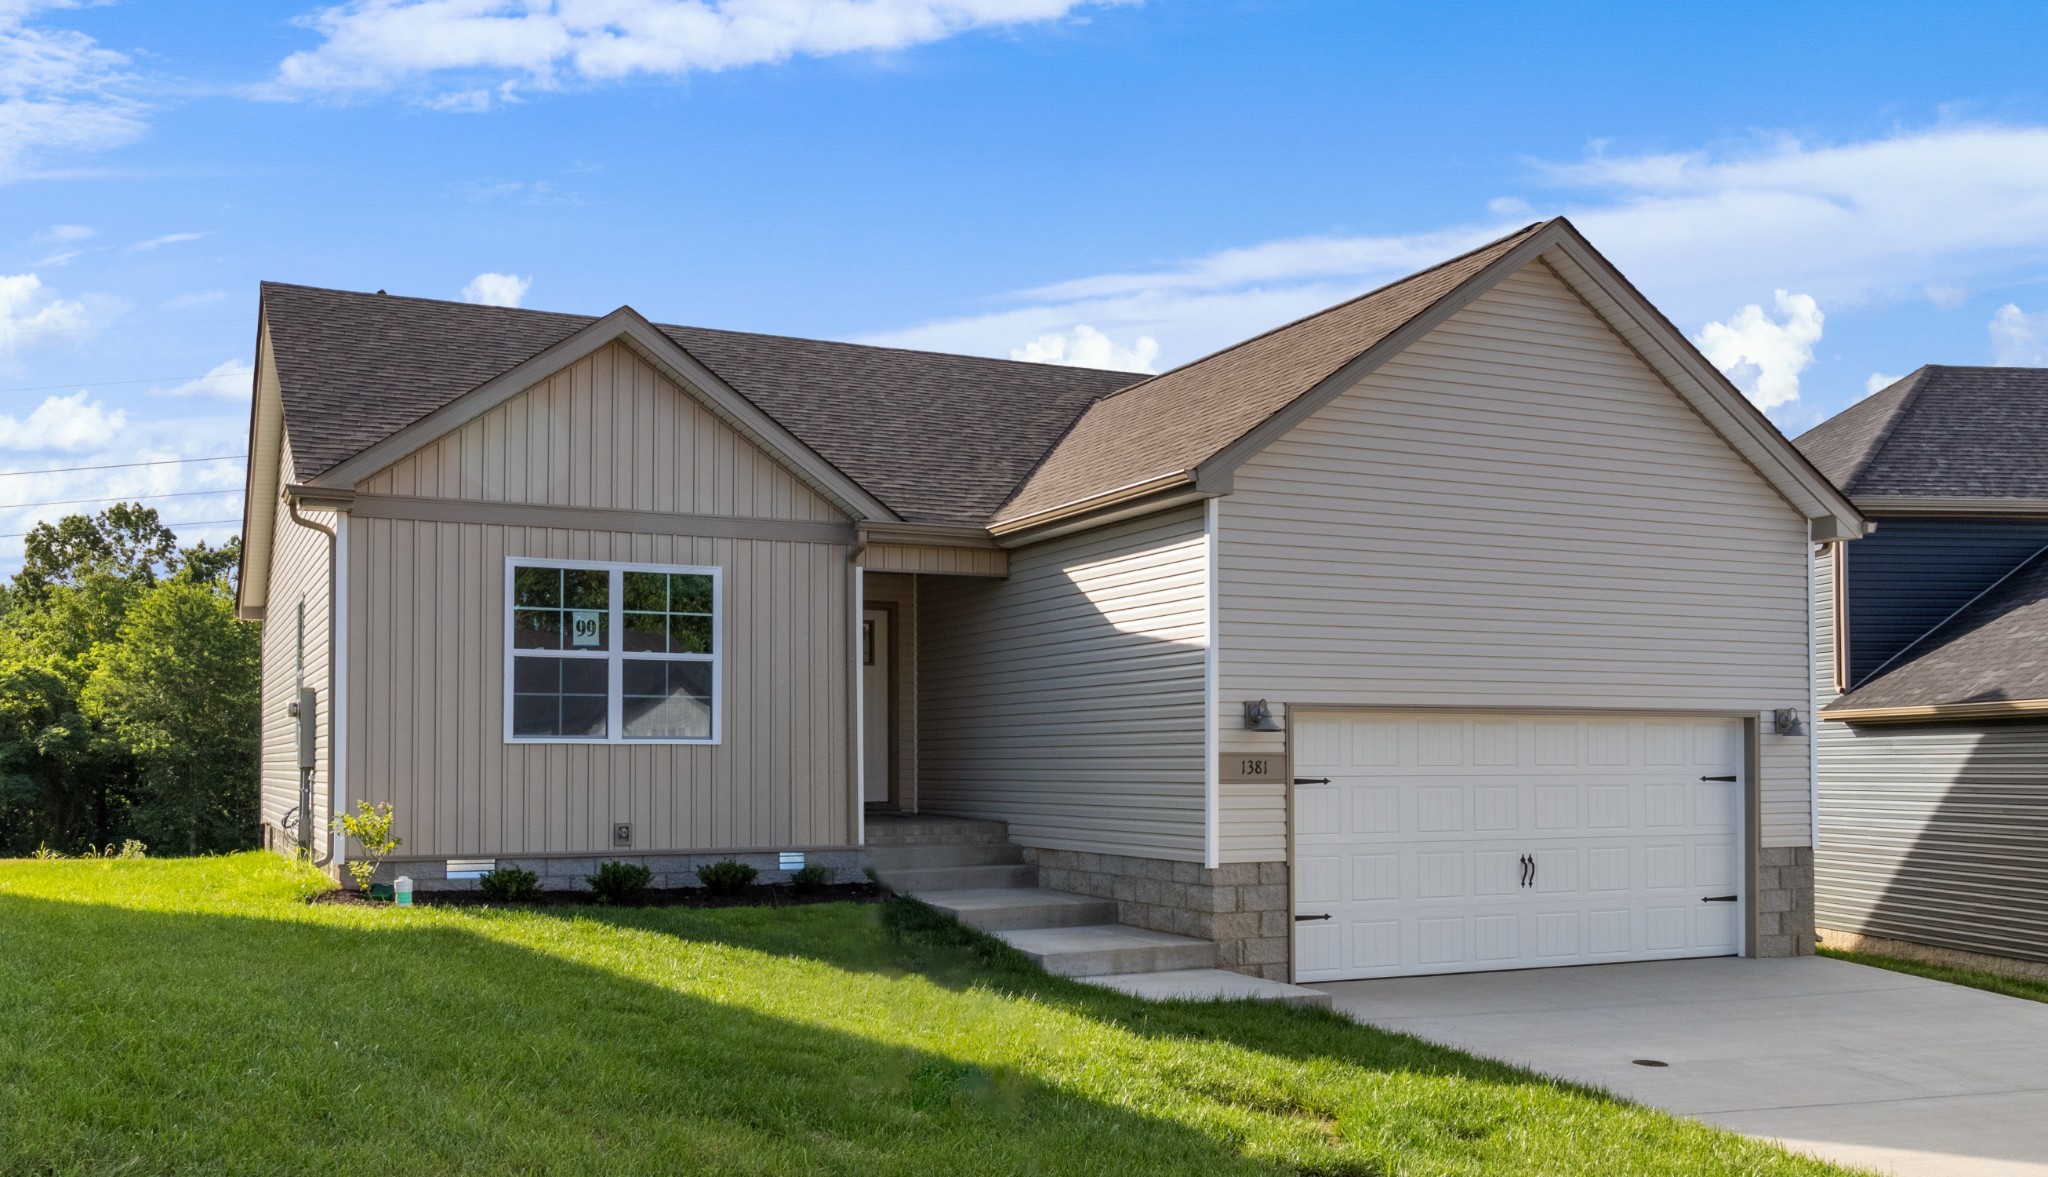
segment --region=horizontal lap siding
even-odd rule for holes
[[[845,516],[777,462],[625,347],[615,344],[602,349],[359,483],[358,491],[378,494],[683,514],[705,514],[844,523]]]
[[[1848,628],[1851,682],[1861,682],[1916,640],[2048,544],[2048,522],[2036,520],[1936,519],[1881,519],[1876,532],[1847,546],[1847,578],[1854,586]]]
[[[1219,723],[1225,752],[1277,754],[1281,740],[1243,731],[1239,706],[1245,698],[1298,704],[1748,712],[1807,703],[1806,522],[1547,269],[1536,265],[1506,280],[1241,467],[1221,510]],[[1808,742],[1768,737],[1763,748],[1762,833],[1765,845],[1806,845],[1809,837]],[[1223,785],[1222,856],[1238,862],[1285,855],[1284,788]]]
[[[352,634],[351,796],[396,804],[406,853],[430,856],[609,852],[613,822],[634,824],[634,851],[842,845],[852,842],[848,729],[848,551],[840,545],[363,519],[350,527],[350,598],[359,623]],[[504,579],[507,556],[713,566],[724,569],[723,743],[716,745],[508,744],[503,737]]]
[[[1816,853],[1816,923],[1822,928],[2036,961],[2048,961],[2048,723],[1851,725],[1824,720],[1819,726],[1820,845]],[[1834,701],[1832,560],[1820,560],[1816,568],[1818,643],[1815,685],[1820,708]],[[1879,536],[1896,521],[1882,521]]]
[[[288,812],[299,803],[299,771],[297,765],[297,721],[288,712],[301,682],[319,692],[315,750],[319,765],[314,778],[314,834],[327,830],[328,738],[333,706],[328,693],[329,607],[331,556],[325,534],[295,522],[281,507],[277,516],[261,641],[262,685],[261,821],[280,829]],[[302,597],[305,604],[305,663],[302,681],[297,666],[297,608]],[[280,488],[293,480],[290,453],[283,456]],[[332,527],[336,518],[331,512],[306,512],[307,517]]]
[[[919,584],[919,729],[921,805],[927,810],[1008,821],[1014,841],[1033,846],[1198,861],[1204,852],[1203,696],[1207,597],[1204,521],[1200,509],[1184,509],[1015,550],[1007,581],[934,578]]]
[[[1816,856],[1816,921],[1821,927],[1950,948],[2048,962],[2048,725],[1846,724],[1827,722],[1821,736],[1821,844]]]

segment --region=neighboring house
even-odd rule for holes
[[[848,871],[865,859],[871,809],[1000,821],[1028,863],[984,869],[1113,900],[1123,922],[1202,938],[1201,958],[1267,977],[1315,979],[1811,949],[1812,744],[1772,720],[1811,707],[1809,545],[1861,534],[1863,519],[1567,222],[1544,223],[1156,378],[653,324],[625,307],[601,319],[273,285],[263,287],[241,606],[266,621],[264,823],[274,846],[306,833],[321,858],[345,854],[328,813],[364,800],[395,802],[405,843],[396,865],[427,885],[495,860],[569,872],[606,858],[645,858],[675,881],[687,865],[734,853],[775,872],[787,851]],[[290,706],[305,686],[312,769],[300,778]]]
[[[1804,434],[1796,444],[1879,525],[1872,536],[1819,560],[1821,839],[1819,855],[1819,923],[1830,932],[2048,964],[2048,370],[1929,365]]]

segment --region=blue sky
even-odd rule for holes
[[[625,302],[662,321],[1158,370],[1351,295],[1536,218],[1564,212],[1794,435],[1920,362],[2048,364],[2048,103],[2038,69],[2048,12],[2041,4],[1649,6],[1017,0],[396,0],[318,5],[0,2],[0,471],[237,454],[244,443],[257,281],[268,279],[601,314]],[[240,466],[228,461],[0,478],[0,534],[79,507],[15,505],[143,492],[174,523],[236,516]],[[19,538],[2,538],[0,568],[18,559]]]

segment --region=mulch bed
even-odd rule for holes
[[[784,907],[828,903],[881,903],[884,892],[874,884],[867,882],[832,885],[801,892],[787,885],[754,884],[730,894],[711,894],[704,888],[648,889],[638,900],[614,906],[713,908],[740,907]],[[414,905],[460,907],[497,905],[479,891],[414,891]],[[531,901],[506,906],[556,907],[600,906],[596,896],[588,891],[544,891]],[[308,901],[317,904],[357,905],[382,908],[394,906],[390,900],[372,899],[357,890],[347,887],[315,894]]]

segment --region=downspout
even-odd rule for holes
[[[288,513],[295,523],[323,534],[328,540],[330,575],[329,595],[330,625],[327,677],[330,745],[329,768],[329,824],[331,830],[336,818],[333,784],[334,692],[337,658],[333,643],[336,586],[339,574],[339,538],[337,530],[303,516],[299,511],[297,498],[287,493],[284,498]],[[300,785],[300,845],[310,853],[313,823],[311,769],[302,769]],[[331,844],[326,853],[311,862],[316,867],[326,867],[334,858]]]
[[[849,552],[850,587],[849,670],[853,765],[852,782],[852,826],[855,846],[865,846],[865,716],[862,627],[864,622],[864,567],[862,562],[868,543],[861,539]]]

